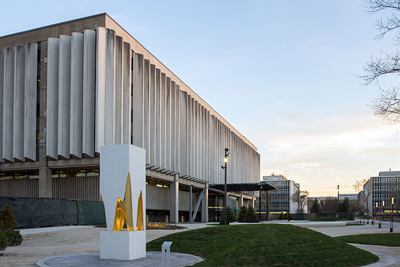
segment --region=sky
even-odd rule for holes
[[[0,36],[105,12],[109,15],[256,146],[261,156],[261,176],[282,174],[300,184],[302,190],[307,190],[311,196],[336,196],[338,184],[342,195],[354,193],[352,186],[356,181],[375,176],[381,171],[400,170],[400,125],[391,124],[374,115],[370,105],[379,92],[376,83],[366,86],[358,76],[365,74],[363,68],[372,55],[377,56],[383,51],[397,50],[391,35],[377,41],[377,31],[374,25],[377,19],[389,16],[388,12],[369,14],[363,0],[310,1],[233,0],[171,1],[164,0],[140,1],[100,1],[40,1],[18,0],[18,5],[10,1],[0,0],[2,8],[0,12]],[[389,77],[379,81],[382,87],[398,84],[397,77]]]

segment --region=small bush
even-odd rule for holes
[[[250,207],[247,210],[247,212],[245,218],[245,222],[251,222],[258,223],[259,221],[259,219],[257,215],[256,215],[254,210],[252,206],[248,206]]]
[[[22,242],[22,237],[19,231],[16,231],[12,229],[8,229],[3,231],[7,239],[8,245],[11,246],[17,246],[21,244]]]
[[[5,234],[4,234],[2,230],[0,230],[0,251],[3,250],[5,250],[8,245],[7,238]]]
[[[355,217],[353,213],[348,213],[347,216],[347,220],[355,220]]]
[[[6,204],[0,211],[0,228],[3,230],[13,228],[17,225],[17,223],[14,216],[13,211],[10,205],[8,204]]]
[[[293,217],[290,213],[286,212],[287,213],[282,212],[279,217],[278,219],[281,220],[288,220],[288,218],[291,220],[293,220]]]
[[[245,222],[245,218],[247,213],[247,208],[246,206],[242,206],[240,209],[238,216],[238,221],[241,222]]]
[[[236,222],[237,220],[235,215],[234,214],[232,209],[230,208],[232,207],[227,207],[227,217],[226,221],[228,225],[229,223],[233,222]],[[220,224],[224,224],[224,212],[220,220]]]

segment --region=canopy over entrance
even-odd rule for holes
[[[248,191],[268,191],[272,190],[277,189],[275,186],[270,184],[266,182],[261,182],[257,183],[243,183],[227,184],[227,191],[231,192]],[[210,184],[210,188],[219,190],[223,191],[224,189],[225,184],[212,184],[211,186]]]

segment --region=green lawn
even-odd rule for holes
[[[335,239],[348,243],[354,243],[372,245],[388,246],[399,247],[400,245],[400,233],[387,233],[385,234],[368,234],[356,235],[344,236],[336,237]]]
[[[268,224],[259,224],[255,225],[243,225],[211,227],[177,233],[160,238],[151,242],[147,243],[147,251],[160,251],[162,243],[166,241],[173,241],[170,251],[192,254],[202,257],[206,261],[196,264],[196,266],[322,266],[326,267],[333,266],[360,266],[372,263],[378,260],[377,256],[320,233],[304,228],[290,225]]]

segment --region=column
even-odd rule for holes
[[[208,184],[209,183],[205,184],[205,191],[202,198],[202,204],[201,202],[202,207],[201,218],[202,216],[201,221],[204,222],[208,222]]]
[[[39,95],[40,93],[39,128],[39,193],[39,198],[52,198],[52,174],[51,170],[47,166],[47,161],[46,142],[46,127],[47,119],[46,115],[48,110],[48,106],[46,105],[48,96],[47,92],[50,88],[47,87],[48,83],[47,74],[48,76],[47,69],[50,62],[45,60],[48,58],[48,48],[51,49],[50,43],[47,47],[48,42],[46,41],[41,43],[40,73],[41,80],[40,84],[40,88]]]
[[[239,207],[237,208],[241,208],[243,205],[243,193],[240,194],[239,203]]]
[[[177,173],[174,177],[174,181],[170,184],[170,223],[178,223],[179,221],[179,177]]]

